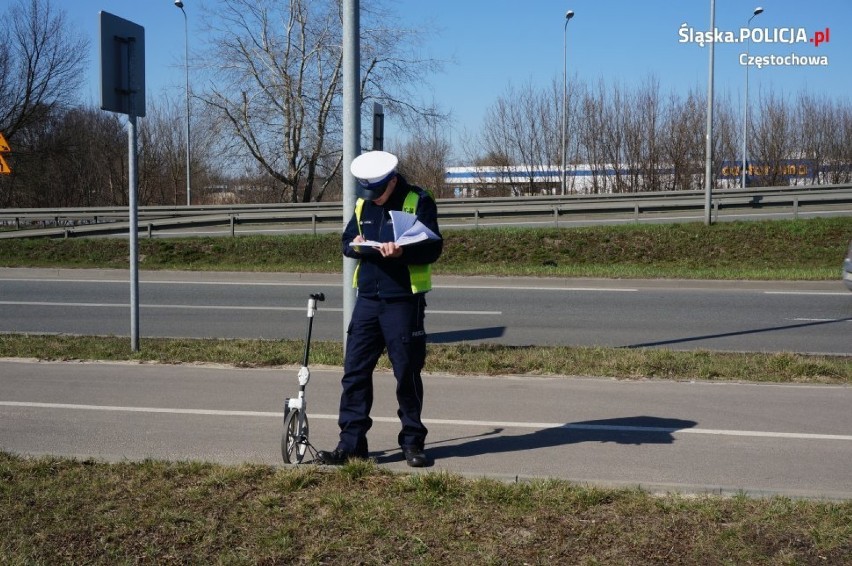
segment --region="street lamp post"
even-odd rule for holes
[[[190,91],[188,53],[188,20],[182,0],[175,0],[173,4],[180,9],[184,16],[185,24],[185,70],[186,118],[186,125],[185,132],[186,140],[185,144],[186,162],[186,205],[191,206],[191,157],[190,150]]]
[[[706,116],[705,181],[705,224],[709,226],[712,222],[711,207],[712,209],[712,188],[713,178],[712,171],[713,149],[712,143],[713,133],[713,110],[714,62],[714,48],[715,42],[709,42],[709,61],[707,105]],[[711,0],[710,5],[710,27],[711,33],[715,33],[715,0]]]
[[[751,39],[751,34],[749,34],[749,40],[747,46],[746,57],[745,82],[743,112],[743,125],[742,153],[741,188],[746,189],[747,145],[748,117],[749,101],[748,94],[749,90],[748,85],[749,68],[748,57],[750,49]],[[748,21],[746,27],[749,27],[752,19],[763,12],[763,7],[758,7],[754,9],[753,14]]]
[[[574,16],[574,12],[570,10],[565,13],[565,19],[563,37],[563,87],[562,110],[562,125],[561,164],[561,194],[566,195],[566,132],[567,110],[567,26],[570,19]]]

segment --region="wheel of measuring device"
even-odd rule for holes
[[[293,409],[288,412],[284,422],[284,431],[282,435],[281,446],[283,462],[290,464],[297,464],[302,462],[307,451],[308,445],[308,420],[307,415],[302,415],[302,423],[300,428],[300,420],[301,410],[297,409]]]

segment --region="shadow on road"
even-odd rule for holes
[[[573,422],[560,426],[518,435],[501,435],[504,429],[498,428],[478,436],[450,439],[428,443],[426,447],[429,457],[434,460],[453,457],[472,457],[487,454],[495,454],[538,449],[587,442],[628,444],[632,445],[651,444],[672,444],[674,440],[673,433],[696,426],[696,421],[648,416],[629,417]],[[374,454],[380,463],[387,463],[402,460],[401,454],[396,451]],[[465,442],[455,445],[460,439]]]
[[[427,336],[427,342],[436,344],[489,339],[502,337],[505,332],[505,327],[502,326],[498,327],[489,327],[473,329],[443,332],[429,333]]]
[[[671,339],[651,342],[632,344],[622,347],[625,348],[640,348],[662,346],[689,342],[706,340],[770,332],[823,325],[839,323],[852,321],[852,318],[842,318],[829,320],[804,322],[799,324],[794,324],[779,326],[752,329],[740,331]]]

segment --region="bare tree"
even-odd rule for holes
[[[14,138],[19,130],[52,115],[57,109],[67,107],[73,100],[82,82],[88,44],[87,40],[66,22],[64,11],[55,9],[50,0],[17,0],[4,14],[0,14],[0,35],[3,39],[3,47],[0,51],[0,130],[10,139]]]
[[[831,130],[833,133],[828,144],[827,156],[827,178],[829,183],[847,183],[852,182],[852,107],[848,103],[844,105],[837,105],[833,113],[833,122],[834,126]]]
[[[625,192],[627,187],[623,177],[623,159],[626,152],[625,131],[625,106],[627,102],[623,89],[617,84],[606,86],[602,80],[598,82],[598,98],[601,102],[600,121],[603,153],[605,160],[602,166],[612,173],[613,186],[609,189],[613,192]]]
[[[112,113],[106,113],[98,109],[79,107],[66,112],[60,121],[57,136],[57,149],[62,158],[48,160],[53,168],[51,176],[54,187],[50,194],[56,195],[67,192],[66,206],[102,206],[127,204],[127,137],[122,117]],[[56,206],[56,201],[52,198],[48,205]]]
[[[218,3],[217,22],[211,29],[212,48],[210,65],[215,74],[206,101],[216,111],[239,141],[245,157],[258,163],[264,172],[283,188],[287,200],[298,201],[320,200],[327,189],[335,185],[342,158],[341,74],[342,62],[342,19],[340,2],[333,0],[292,0],[285,2],[274,0],[222,0]],[[425,74],[434,68],[431,60],[415,60],[410,50],[410,34],[386,25],[369,25],[371,14],[376,19],[385,11],[365,12],[367,25],[362,35],[362,100],[380,100],[391,110],[430,117],[436,114],[430,109],[422,109],[409,95]]]
[[[824,97],[819,98],[809,93],[800,93],[798,100],[797,129],[799,133],[800,172],[807,172],[806,181],[817,185],[824,182],[833,184],[849,182],[852,178],[852,112],[849,106],[838,103]]]
[[[139,201],[151,204],[172,204],[176,205],[185,203],[186,173],[185,151],[186,145],[184,128],[174,127],[185,119],[184,110],[178,100],[164,97],[149,104],[146,118],[142,124],[139,143],[140,153],[138,160],[140,171]],[[198,178],[192,175],[196,190],[201,184]],[[192,151],[196,152],[197,148],[191,143]],[[197,169],[191,163],[191,169]]]
[[[755,182],[767,186],[775,186],[789,183],[785,176],[785,163],[794,153],[793,141],[795,138],[793,128],[793,119],[785,98],[771,92],[761,95],[759,103],[759,116],[753,129],[752,147],[750,154],[754,156],[754,165],[749,167],[749,174],[755,178]]]
[[[798,97],[798,113],[797,120],[798,142],[801,152],[800,158],[807,162],[805,168],[808,172],[807,180],[813,183],[818,182],[818,174],[820,170],[826,163],[829,139],[832,135],[833,125],[833,115],[831,103],[826,100],[819,100],[813,95],[809,93],[800,93]]]
[[[507,186],[512,196],[520,196],[520,189],[514,181],[513,168],[518,162],[518,156],[514,153],[515,147],[515,142],[512,131],[513,111],[509,96],[501,96],[487,109],[480,135],[480,141],[481,149],[487,157],[480,159],[477,165],[495,169],[494,177],[503,185]],[[486,179],[480,179],[480,184],[485,185]]]
[[[501,168],[513,195],[532,194],[556,189],[558,181],[546,180],[545,173],[557,174],[561,163],[561,140],[562,88],[556,89],[555,83],[547,90],[537,89],[530,84],[516,90],[511,84],[494,104],[488,108],[480,134],[478,147],[481,155],[490,156],[490,163],[483,163],[491,168]],[[571,95],[576,91],[572,88]]]
[[[126,204],[127,171],[126,136],[122,122],[116,115],[105,113],[97,109],[80,107],[52,115],[19,129],[16,137],[18,144],[15,148],[15,173],[9,180],[1,179],[0,186],[8,186],[9,192],[4,191],[0,205],[29,207],[90,206]]]
[[[185,129],[174,127],[185,119],[184,100],[163,96],[149,104],[146,117],[139,130],[139,202],[147,204],[185,204],[186,172],[185,149]],[[217,135],[208,115],[202,112],[193,112],[196,116],[192,130],[191,156],[190,163],[193,185],[193,200],[202,203],[221,198],[207,193],[224,190],[214,179],[220,157],[214,159],[214,155],[227,155],[227,151],[220,152]]]
[[[362,0],[360,4],[361,10],[361,90],[362,112],[368,112],[372,107],[371,102],[379,102],[384,106],[386,115],[391,115],[409,131],[416,135],[421,129],[444,125],[450,116],[441,110],[434,100],[427,78],[443,69],[444,62],[424,54],[422,48],[428,37],[434,32],[426,21],[415,27],[404,27],[397,21],[392,3],[381,0]],[[340,0],[322,0],[337,5]]]
[[[683,100],[673,94],[669,97],[669,102],[664,117],[664,130],[666,134],[662,139],[664,158],[671,168],[670,183],[669,190],[687,190],[698,188],[698,177],[703,170],[704,148],[704,115],[705,101],[699,89],[692,89]]]
[[[14,204],[28,206],[51,202],[49,178],[40,175],[49,168],[46,151],[52,147],[48,140],[62,111],[70,105],[82,80],[87,42],[66,23],[64,12],[55,10],[50,0],[16,0],[0,17],[0,38],[4,39],[0,53],[0,129],[15,150],[14,161],[10,159],[14,173],[0,179],[0,205],[8,206]],[[32,169],[33,177],[21,178],[29,163],[43,162],[44,166]],[[57,200],[65,199],[58,195]]]
[[[633,90],[599,80],[592,89],[577,81],[572,81],[568,134],[569,163],[584,163],[591,170],[582,178],[580,191],[594,193],[648,190],[689,190],[704,187],[706,99],[702,88],[694,88],[682,96],[673,93],[665,100],[660,97],[658,81],[653,76]],[[803,174],[802,160],[808,161],[813,182],[847,182],[852,176],[851,110],[848,103],[814,99],[812,95],[801,94],[794,109],[786,98],[769,91],[752,117],[749,144],[756,182],[771,185],[797,183]],[[519,90],[510,87],[487,110],[479,136],[478,159],[468,148],[468,161],[487,166],[486,172],[498,183],[481,183],[481,188],[507,188],[518,196],[524,188],[535,189],[537,168],[561,162],[558,129],[561,125],[561,87],[552,86],[541,94],[531,86]],[[738,186],[739,178],[733,167],[725,175],[725,165],[739,161],[742,142],[738,111],[728,94],[717,99],[713,143],[714,186],[723,188]],[[519,182],[518,175],[527,175],[527,183]]]
[[[713,157],[714,187],[729,188],[738,187],[740,183],[736,174],[724,176],[720,174],[724,169],[726,163],[730,164],[735,163],[741,159],[741,114],[739,109],[734,106],[729,94],[720,97],[715,101],[714,121]],[[737,169],[735,167],[732,172],[736,173]],[[753,131],[750,126],[749,131]]]
[[[657,190],[659,186],[661,162],[660,150],[661,142],[657,140],[661,135],[662,109],[660,103],[658,80],[651,76],[648,81],[642,85],[634,92],[628,94],[628,103],[624,106],[623,121],[625,148],[625,163],[627,167],[628,189],[633,192],[645,190]]]
[[[600,83],[598,93],[591,92],[588,88],[584,90],[581,104],[583,117],[580,127],[581,160],[590,165],[592,182],[591,187],[587,187],[586,192],[597,193],[607,192],[607,178],[605,171],[607,164],[607,153],[613,153],[605,148],[604,137],[606,106],[604,87]]]
[[[426,189],[431,191],[436,198],[445,198],[450,196],[447,192],[444,179],[451,148],[450,144],[437,127],[433,127],[422,135],[413,137],[397,152],[400,157],[400,171],[411,182]]]
[[[563,93],[561,85],[555,79],[551,84],[551,97],[559,110],[555,114],[560,120],[558,127],[562,128],[562,105],[566,114],[565,121],[565,163],[567,176],[566,181],[566,191],[572,193],[583,189],[584,184],[578,184],[578,180],[576,175],[577,165],[582,163],[581,154],[581,140],[580,135],[582,122],[584,118],[581,111],[581,100],[586,87],[575,77],[569,81],[566,98],[561,104],[560,101]],[[561,164],[562,140],[559,139],[559,156],[551,162]],[[556,144],[557,137],[555,133],[552,137]],[[561,138],[561,131],[558,137]]]

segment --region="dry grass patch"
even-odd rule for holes
[[[368,463],[352,463],[331,471],[309,466],[285,469],[260,466],[225,467],[210,464],[153,462],[110,464],[57,459],[25,459],[0,452],[0,563],[163,563],[412,564],[640,564],[751,563],[844,564],[852,558],[852,502],[799,501],[783,498],[653,496],[638,490],[589,488],[554,480],[509,484],[486,479],[470,480],[446,473],[391,475]]]
[[[428,346],[426,366],[428,371],[456,375],[494,375],[591,376],[631,379],[728,380],[763,382],[846,384],[852,383],[852,359],[847,357],[781,353],[731,353],[704,351],[678,351],[662,349],[628,349],[593,347],[543,347],[461,343],[457,344],[433,344]],[[165,363],[208,363],[232,365],[236,367],[271,367],[300,365],[305,344],[298,340],[142,339],[140,352],[131,352],[128,338],[84,336],[0,334],[0,357],[33,358],[44,360],[122,360]],[[342,344],[333,342],[316,342],[311,344],[311,359],[314,366],[343,366]],[[379,361],[380,369],[390,369],[389,359],[384,354]]]

